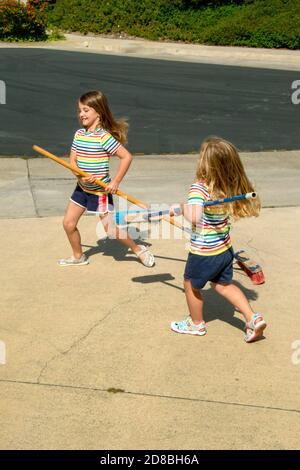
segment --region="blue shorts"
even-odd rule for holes
[[[113,196],[109,193],[102,193],[99,195],[91,194],[86,192],[78,185],[77,185],[70,199],[73,202],[81,207],[85,208],[88,212],[98,214],[104,214],[108,212],[112,212],[114,208],[113,203]]]
[[[195,289],[202,289],[208,281],[215,283],[227,284],[231,282],[233,275],[233,250],[230,248],[223,253],[213,256],[203,256],[190,253],[189,254],[186,265],[184,274],[184,278],[191,281],[192,287]]]

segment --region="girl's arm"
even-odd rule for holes
[[[71,149],[69,160],[70,160],[70,164],[73,166],[78,168],[77,166],[77,162],[76,151],[72,150]],[[72,172],[73,174],[78,177],[79,175],[73,171]]]
[[[119,166],[117,172],[115,176],[110,183],[108,183],[106,187],[106,191],[112,193],[113,195],[117,191],[119,186],[127,171],[131,163],[133,158],[131,154],[125,147],[121,146],[120,146],[114,155],[118,156],[120,160]]]
[[[189,221],[192,225],[195,225],[201,221],[201,219],[203,211],[203,206],[201,205],[195,204],[191,204],[179,203],[181,204],[173,205],[171,207],[169,213],[170,216],[178,215],[178,209],[180,209],[181,213],[184,215],[185,219]]]

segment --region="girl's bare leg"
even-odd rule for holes
[[[137,245],[128,234],[127,230],[123,230],[118,227],[115,223],[112,216],[109,212],[99,216],[103,225],[105,231],[110,238],[115,238],[133,251],[143,264],[148,267],[152,267],[154,264],[154,256],[146,248],[143,252],[141,246]]]
[[[118,240],[133,251],[138,253],[139,249],[136,244],[131,238],[128,234],[127,231],[125,231],[121,229],[115,224],[112,216],[111,213],[107,213],[99,216],[102,222],[104,229],[108,236],[112,238],[116,238]]]
[[[254,312],[253,311],[247,299],[242,291],[238,287],[233,284],[223,284],[211,283],[211,284],[215,291],[221,295],[227,300],[242,313],[246,321],[249,322],[251,319]]]
[[[192,318],[193,323],[197,325],[203,322],[203,299],[200,290],[197,290],[193,289],[192,285],[190,280],[185,279],[184,284],[186,299],[188,306],[191,318]]]
[[[129,235],[127,231],[121,229],[115,224],[111,213],[107,213],[99,216],[101,220],[106,233],[110,238],[115,238],[123,244],[130,249],[136,254],[140,253],[140,248]],[[142,259],[144,258],[145,254],[142,253],[138,256]]]
[[[82,250],[80,233],[77,228],[77,224],[80,218],[84,212],[85,208],[79,206],[71,201],[70,201],[67,208],[63,221],[63,226],[65,231],[67,235],[73,251],[73,256],[77,259],[81,258],[82,254],[83,254]]]

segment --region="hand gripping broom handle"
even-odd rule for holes
[[[42,155],[47,157],[58,163],[79,175],[85,177],[89,177],[92,176],[88,173],[73,166],[67,162],[42,148],[34,144],[33,149]],[[119,190],[115,193],[119,196],[124,198],[136,205],[137,205],[143,208],[148,208],[148,206],[142,202],[126,194]],[[95,179],[95,183],[104,188],[105,189],[107,185],[100,180],[99,179]]]
[[[62,159],[42,148],[36,145],[33,145],[33,149],[40,154],[60,164],[70,170],[82,176],[87,177],[91,176],[90,174],[83,171],[77,168],[66,162]],[[121,197],[138,206],[145,209],[149,208],[150,206],[137,199],[132,197],[121,191],[117,190],[116,194]],[[171,217],[163,217],[163,219],[171,224],[176,226],[182,230],[182,225],[173,220]],[[105,189],[107,185],[100,180],[95,179],[96,184],[97,184]]]

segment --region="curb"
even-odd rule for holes
[[[65,33],[66,40],[46,43],[40,42],[35,44],[29,43],[24,44],[14,43],[0,43],[0,48],[34,48],[55,50],[74,51],[142,58],[214,64],[234,66],[277,69],[295,71],[300,71],[300,51],[295,51],[280,49],[269,49],[227,46],[214,46],[198,44],[191,44],[171,42],[164,42],[135,39],[111,38],[88,35],[73,34]]]

